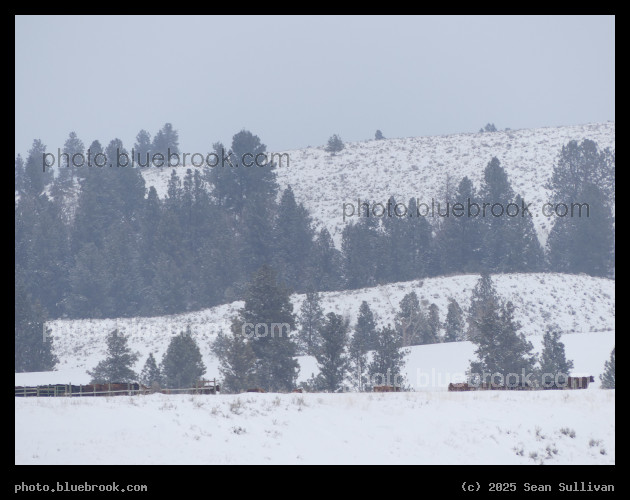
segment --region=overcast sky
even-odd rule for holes
[[[36,137],[42,140],[51,152],[62,146],[70,131],[76,131],[87,147],[96,138],[104,145],[117,136],[130,149],[139,130],[146,129],[152,135],[168,121],[180,134],[180,150],[193,153],[210,151],[211,144],[219,140],[229,145],[234,134],[244,128],[258,135],[271,151],[323,145],[334,132],[347,141],[371,139],[379,128],[387,138],[472,132],[492,121],[499,129],[580,124],[615,119],[614,17],[492,17],[268,16],[262,17],[22,16],[16,17],[16,152],[25,155]]]

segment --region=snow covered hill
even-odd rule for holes
[[[417,392],[381,394],[363,393],[323,394],[252,394],[207,396],[161,395],[109,398],[15,398],[15,464],[316,464],[321,463],[430,464],[615,464],[615,391],[599,390],[599,377],[615,343],[615,281],[609,279],[553,273],[494,274],[493,280],[499,296],[514,303],[517,319],[539,354],[545,326],[556,322],[562,331],[567,358],[574,361],[574,375],[594,375],[597,381],[584,391],[560,391],[447,393],[447,383],[462,381],[475,351],[470,341],[410,347],[403,372],[407,387]],[[391,194],[404,203],[411,196],[428,203],[442,198],[448,175],[454,184],[467,175],[479,187],[484,166],[496,155],[507,171],[514,190],[531,202],[534,216],[550,194],[544,187],[560,149],[570,140],[593,139],[602,147],[615,147],[615,123],[602,123],[576,126],[348,143],[342,152],[332,156],[320,147],[289,151],[290,165],[277,169],[281,189],[291,184],[297,199],[306,205],[318,228],[327,226],[339,247],[343,221],[343,203],[369,200],[385,203]],[[244,302],[237,302],[173,316],[48,321],[59,362],[57,371],[15,374],[15,385],[89,382],[87,372],[106,356],[106,336],[115,329],[128,336],[130,347],[141,355],[134,369],[139,372],[150,352],[160,361],[172,336],[190,327],[202,353],[207,379],[221,376],[210,346],[218,332],[226,330]],[[356,290],[322,293],[322,310],[343,315],[354,324],[362,301],[367,301],[381,326],[391,323],[404,295],[415,290],[421,302],[437,304],[443,322],[450,296],[467,310],[478,274],[431,278]],[[164,196],[170,169],[144,169],[146,182]],[[319,371],[315,358],[300,356],[300,383]],[[533,216],[540,240],[543,244],[554,219]],[[305,295],[291,296],[297,314]]]
[[[55,351],[60,359],[58,370],[68,374],[61,379],[50,382],[75,383],[87,382],[86,369],[91,369],[106,355],[106,335],[116,328],[129,337],[129,346],[141,354],[135,369],[140,370],[150,351],[159,360],[163,355],[172,336],[184,330],[189,325],[202,353],[210,377],[218,376],[217,364],[209,345],[219,331],[228,331],[231,319],[243,304],[241,301],[191,313],[149,318],[134,318],[70,320],[56,320],[48,323],[54,341]],[[547,324],[555,321],[565,333],[566,344],[578,334],[588,334],[593,343],[594,352],[599,352],[596,344],[602,339],[605,351],[594,357],[598,366],[602,366],[614,344],[614,334],[604,333],[614,331],[615,305],[615,291],[614,280],[586,276],[551,273],[493,275],[493,280],[498,293],[503,299],[513,301],[516,307],[516,319],[522,323],[522,331],[533,339],[540,338]],[[404,295],[415,290],[420,300],[436,303],[439,307],[441,320],[445,319],[449,297],[454,297],[464,309],[468,308],[472,291],[478,279],[479,275],[459,275],[384,285],[372,288],[322,294],[322,306],[325,313],[332,311],[350,318],[351,324],[355,322],[361,302],[365,300],[376,314],[380,325],[391,323]],[[448,370],[461,371],[467,369],[466,358],[473,353],[470,344],[462,342],[470,346],[461,360]],[[314,362],[304,359],[301,375],[305,380],[316,369]],[[305,295],[293,295],[294,313],[299,311]],[[446,345],[424,346],[424,349],[446,349]],[[407,367],[413,371],[414,363]],[[415,371],[409,375],[415,379]],[[446,370],[438,365],[437,370]],[[576,370],[583,370],[576,365]]]
[[[589,390],[516,392],[489,391],[461,393],[435,392],[315,394],[253,394],[204,396],[160,395],[102,398],[15,398],[15,464],[444,464],[615,464],[615,390]]]
[[[353,203],[356,207],[358,199],[384,203],[394,194],[397,201],[406,203],[412,197],[430,205],[432,197],[439,201],[443,199],[448,175],[454,188],[464,176],[468,176],[478,188],[481,183],[484,169],[492,157],[496,156],[506,170],[513,189],[532,205],[530,209],[539,238],[543,246],[554,220],[541,215],[542,205],[549,201],[549,192],[545,187],[562,146],[572,140],[582,141],[587,138],[596,141],[602,150],[607,147],[615,150],[615,122],[504,131],[489,133],[469,133],[441,136],[400,138],[346,143],[345,149],[334,155],[326,152],[323,146],[274,153],[289,155],[289,166],[285,160],[277,170],[278,182],[282,190],[291,184],[297,200],[305,205],[314,219],[317,228],[327,227],[339,249],[343,227],[352,219],[343,220],[343,203]],[[166,194],[167,184],[172,168],[143,168],[147,186],[155,186],[160,198]],[[179,176],[184,176],[185,168],[178,167]]]

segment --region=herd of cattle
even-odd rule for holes
[[[487,390],[533,390],[537,389],[536,387],[526,386],[508,386],[500,384],[495,384],[483,383],[479,385],[464,383],[450,383],[448,387],[448,391],[464,391]],[[587,389],[590,383],[594,382],[594,376],[582,377],[572,377],[568,376],[565,384],[560,384],[549,387],[545,387],[545,389],[553,389],[557,390],[568,389]]]
[[[204,383],[189,389],[167,389],[151,388],[138,383],[114,383],[81,385],[63,384],[57,384],[34,386],[15,386],[15,397],[42,397],[75,396],[88,397],[97,396],[132,395],[153,393],[172,394],[182,393],[189,394],[217,394],[220,390],[220,386],[214,381],[211,383]],[[522,386],[511,387],[503,385],[484,383],[477,385],[466,383],[450,383],[447,390],[453,392],[483,390],[534,390],[534,387]],[[551,387],[547,389],[587,389],[590,383],[594,382],[594,376],[588,377],[568,377],[565,384]],[[373,386],[373,392],[401,392],[401,386]],[[260,388],[247,389],[247,392],[263,393],[268,392]],[[303,393],[302,389],[294,389],[292,393]]]
[[[246,390],[246,392],[251,393],[267,393],[267,391],[261,388],[251,388]],[[290,392],[295,393],[301,393],[304,391],[300,388],[298,389],[294,389]]]

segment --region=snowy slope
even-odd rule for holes
[[[464,176],[468,176],[478,188],[482,183],[483,170],[493,156],[497,157],[506,170],[513,189],[532,205],[530,209],[539,238],[543,245],[554,220],[538,214],[551,194],[544,186],[550,176],[559,151],[570,140],[592,139],[602,148],[615,149],[615,122],[504,131],[490,133],[471,133],[440,136],[403,138],[346,143],[345,149],[333,156],[325,151],[323,146],[274,153],[288,153],[290,161],[277,169],[278,182],[282,190],[290,184],[298,201],[305,204],[318,228],[327,227],[339,249],[343,220],[343,203],[357,203],[357,199],[386,203],[391,194],[397,201],[406,203],[412,196],[430,205],[433,197],[439,202],[443,196],[448,175],[456,186]],[[143,170],[147,186],[155,186],[160,198],[166,194],[171,168],[148,168]],[[185,168],[177,166],[180,177],[184,175]]]
[[[64,377],[60,382],[84,383],[87,376],[80,373],[86,369],[91,369],[106,355],[106,335],[115,328],[129,336],[129,346],[141,354],[135,369],[140,370],[151,351],[159,361],[165,352],[172,335],[184,331],[188,324],[200,348],[210,377],[218,376],[217,364],[209,345],[219,331],[228,331],[230,320],[243,305],[241,301],[195,312],[164,317],[74,320],[57,320],[47,323],[51,329],[56,353],[60,359],[59,370],[70,370],[71,379]],[[602,333],[615,330],[615,293],[614,280],[586,276],[549,273],[493,275],[493,280],[501,298],[513,301],[516,307],[516,319],[521,322],[523,332],[534,339],[541,336],[547,323],[557,322],[567,339],[578,333],[591,333],[593,343],[597,343]],[[420,299],[438,304],[442,322],[446,314],[448,299],[452,295],[465,310],[469,305],[471,293],[478,279],[478,275],[460,275],[384,285],[377,287],[350,291],[322,293],[322,306],[325,313],[332,311],[350,318],[351,324],[355,322],[361,302],[365,299],[376,314],[380,325],[392,323],[400,302],[406,293],[416,291]],[[294,313],[299,311],[305,295],[293,295]],[[306,361],[302,374],[307,378],[314,369],[314,363]],[[608,355],[603,358],[597,357],[598,367]],[[466,369],[460,362],[456,369]],[[447,347],[438,345],[431,347],[438,349]]]
[[[312,394],[255,394],[203,396],[161,395],[103,398],[15,398],[15,464],[484,464],[615,464],[615,391],[589,389],[580,391],[484,392],[454,393],[444,392]]]
[[[404,382],[410,389],[418,391],[445,391],[450,382],[460,382],[464,380],[465,373],[474,357],[474,344],[466,342],[446,343],[410,347],[402,373],[405,378]],[[567,358],[574,362],[573,375],[579,376],[594,375],[597,381],[589,387],[598,388],[600,384],[599,375],[604,371],[604,363],[610,358],[610,353],[615,345],[615,331],[580,333],[564,335],[561,340],[565,345]],[[57,371],[45,372],[15,373],[15,386],[61,383],[88,384],[90,379],[85,367],[77,367],[70,362],[61,365]],[[300,365],[299,382],[305,381],[313,375],[319,372],[315,358],[310,356],[297,357]],[[205,354],[204,359],[207,369],[206,378],[220,378],[217,360],[210,354]],[[540,353],[542,349],[542,337],[533,335],[530,339],[534,348],[534,352]],[[143,362],[148,354],[143,354],[136,368],[140,370]],[[93,368],[99,358],[86,368]]]
[[[562,328],[567,357],[574,361],[574,374],[595,375],[596,381],[587,391],[564,391],[447,393],[448,382],[461,380],[475,352],[470,341],[410,347],[404,370],[407,385],[416,392],[389,394],[255,394],[207,396],[159,395],[111,398],[15,398],[16,433],[15,459],[17,464],[227,464],[231,463],[518,464],[613,464],[615,460],[614,414],[615,392],[599,390],[599,377],[615,343],[615,288],[613,280],[551,273],[493,275],[498,295],[515,303],[517,319],[539,353],[545,325],[554,322]],[[318,228],[327,226],[339,247],[343,221],[342,203],[368,199],[385,203],[392,193],[401,202],[415,196],[423,203],[442,198],[447,175],[456,183],[466,174],[479,187],[483,169],[493,155],[498,157],[507,171],[514,189],[532,203],[533,214],[547,201],[549,192],[544,188],[560,148],[570,140],[594,139],[602,147],[615,147],[615,123],[603,123],[578,126],[348,143],[345,150],[333,157],[320,147],[289,151],[291,165],[277,170],[281,189],[291,184],[297,199],[307,206]],[[209,347],[218,332],[227,330],[242,301],[194,312],[163,317],[92,320],[56,320],[48,323],[60,361],[57,372],[15,374],[15,385],[89,382],[86,372],[106,356],[106,335],[116,328],[128,336],[130,347],[141,354],[135,368],[138,372],[151,351],[160,361],[172,336],[190,326],[202,352],[208,378],[219,377],[218,364]],[[384,285],[372,288],[322,294],[323,312],[337,312],[355,322],[361,301],[368,301],[380,325],[391,323],[403,295],[415,290],[421,301],[437,304],[443,321],[450,296],[466,310],[479,275],[460,275]],[[163,197],[170,169],[143,170],[148,186],[154,185]],[[318,372],[314,357],[299,357],[301,382]],[[543,244],[554,219],[533,217]],[[304,295],[290,297],[298,314]]]

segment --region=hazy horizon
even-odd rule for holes
[[[87,146],[96,138],[105,144],[117,136],[130,150],[141,128],[153,135],[168,121],[179,133],[181,151],[206,153],[216,140],[230,144],[232,135],[244,128],[258,135],[271,152],[323,145],[334,132],[347,141],[372,139],[377,128],[388,138],[476,132],[490,121],[500,130],[558,126],[614,121],[615,88],[614,81],[614,16],[132,16],[16,16],[16,92],[15,153],[26,154],[34,139],[41,139],[50,152],[62,147],[69,133],[74,130]]]

